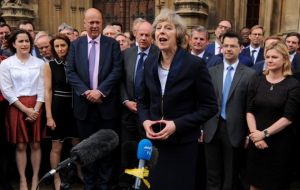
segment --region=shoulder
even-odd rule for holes
[[[125,50],[124,51],[124,56],[126,56],[130,55],[134,53],[137,53],[137,46],[133,46]]]

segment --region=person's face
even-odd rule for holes
[[[138,44],[139,48],[143,49],[141,50],[146,50],[151,45],[152,41],[151,33],[152,29],[152,27],[148,22],[144,22],[140,24],[137,30],[136,36],[136,40]]]
[[[221,35],[222,37],[227,31],[231,29],[231,25],[230,22],[226,21],[221,21],[218,25],[215,31],[215,34],[218,39],[219,39]]]
[[[74,40],[78,38],[79,37],[79,33],[76,31],[74,31]]]
[[[89,37],[93,39],[97,38],[100,34],[102,31],[102,17],[101,13],[94,9],[88,9],[85,15],[84,22],[85,30],[86,30]]]
[[[30,24],[21,24],[19,27],[19,29],[22,29],[30,33],[30,34],[33,40],[34,38],[35,40],[35,34],[33,28],[34,27]]]
[[[13,46],[16,50],[16,53],[19,54],[29,54],[30,52],[30,48],[31,46],[29,36],[25,33],[22,33],[18,34],[14,43],[13,42]]]
[[[259,28],[252,30],[252,31],[249,36],[250,41],[251,45],[256,46],[260,46],[262,44],[263,38],[263,30],[260,28]]]
[[[120,33],[123,32],[121,30],[121,26],[117,25],[113,25],[113,26],[119,34]]]
[[[248,28],[243,28],[240,33],[243,39],[244,44],[245,43],[249,43],[250,41],[249,37],[250,33],[250,29]]]
[[[11,35],[10,34],[11,32],[7,26],[2,26],[4,27],[0,27],[0,41],[2,44],[4,39],[5,41],[5,36]]]
[[[158,23],[155,30],[155,36],[156,44],[159,48],[161,50],[166,51],[171,50],[177,47],[177,37],[176,39],[177,32],[174,24],[167,21],[163,21],[165,22]]]
[[[60,39],[56,39],[55,41],[54,39],[54,49],[57,55],[60,59],[64,59],[66,57],[68,50],[68,45],[64,40]]]
[[[49,38],[46,36],[42,37],[40,37],[36,42],[36,46],[37,46],[40,52],[43,57],[50,58],[52,57],[51,46],[49,42]]]
[[[73,31],[69,29],[65,29],[61,31],[60,30],[60,34],[66,35],[70,40],[71,41],[73,41],[75,39],[74,35],[74,31]]]
[[[113,28],[107,28],[103,31],[103,35],[113,38],[115,38],[115,37],[117,33],[117,31]]]
[[[295,36],[289,36],[291,37],[287,37],[285,41],[288,48],[288,51],[291,53],[293,53],[298,50],[299,46],[299,39]]]
[[[266,52],[265,61],[267,67],[269,71],[273,71],[282,70],[283,66],[285,62],[286,61],[281,53],[274,49],[271,49]]]
[[[224,41],[223,39],[222,49],[225,60],[230,64],[232,64],[236,62],[238,58],[239,54],[241,50],[241,46],[239,45],[238,40],[237,38],[233,38],[225,37]]]
[[[129,40],[125,37],[121,35],[120,35],[116,37],[116,40],[119,42],[121,51],[122,51],[130,47],[130,45]]]
[[[205,32],[203,32],[193,31],[190,39],[190,46],[192,50],[192,51],[198,54],[204,51],[208,44],[208,40]]]

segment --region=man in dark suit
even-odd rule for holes
[[[137,112],[136,101],[138,97],[138,92],[136,92],[135,85],[139,85],[135,81],[137,75],[139,74],[136,72],[143,72],[143,70],[137,70],[140,58],[142,58],[144,62],[150,54],[151,55],[156,52],[158,52],[158,48],[154,45],[151,44],[153,40],[151,34],[152,26],[149,22],[145,21],[139,24],[136,30],[136,39],[138,46],[131,47],[124,52],[123,63],[124,73],[122,82],[121,87],[121,96],[124,107],[122,114],[122,142],[129,141],[134,141],[138,142],[141,138],[141,135],[139,129]],[[140,54],[145,53],[143,57]]]
[[[216,65],[220,63],[222,63],[222,59],[219,57],[205,50],[209,42],[209,36],[208,32],[205,27],[201,26],[197,26],[192,29],[189,43],[191,50],[191,54],[199,57],[203,59],[207,67],[208,68]]]
[[[102,29],[102,13],[98,10],[94,8],[89,8],[84,15],[84,25],[87,32],[87,36],[79,38],[72,43],[70,49],[67,60],[67,77],[74,90],[73,96],[74,100],[74,115],[77,120],[77,126],[80,139],[86,138],[100,129],[117,129],[120,109],[119,108],[119,82],[122,74],[121,53],[118,42],[111,38],[101,35]],[[90,190],[94,189],[105,190],[110,189],[109,184],[112,173],[112,163],[111,154],[88,166],[83,168],[84,179],[85,183],[85,189]]]
[[[300,45],[300,34],[296,32],[290,32],[292,33],[288,33],[285,39],[285,42],[288,48],[290,56],[290,60],[292,65],[292,69],[293,73],[299,73],[300,71],[300,54],[296,51],[299,49]]]
[[[232,32],[224,33],[223,43],[222,45],[224,57],[224,63],[211,68],[209,70],[217,97],[219,109],[219,112],[214,117],[204,124],[204,131],[205,151],[207,171],[207,190],[237,190],[238,174],[238,159],[239,148],[242,146],[245,139],[247,130],[246,119],[246,98],[248,85],[251,78],[255,75],[255,71],[240,63],[238,57],[242,44],[242,38],[237,34]]]
[[[221,39],[224,34],[225,33],[230,30],[231,30],[232,26],[231,22],[228,20],[221,20],[218,24],[217,28],[215,30],[215,41],[207,46],[206,51],[214,55],[217,55],[221,53]]]
[[[250,45],[242,50],[241,55],[249,57],[252,61],[254,65],[258,62],[262,60],[264,60],[264,51],[262,47],[261,46],[263,42],[263,40],[264,30],[262,26],[256,25],[251,28],[249,37],[250,41]]]

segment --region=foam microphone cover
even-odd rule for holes
[[[117,147],[119,142],[119,138],[117,134],[113,130],[109,129],[101,129],[95,133],[86,139],[85,139],[71,149],[70,153],[71,157],[76,157],[79,164],[83,166],[90,164],[101,158],[105,157],[106,156]]]
[[[139,143],[138,145],[137,156],[138,159],[141,160],[149,161],[151,159],[152,151],[152,144],[150,140],[146,139],[142,139]]]

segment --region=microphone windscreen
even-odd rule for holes
[[[138,163],[138,159],[137,159],[136,155],[138,144],[136,141],[127,141],[122,144],[122,149],[121,164],[122,168],[129,169],[134,168],[136,167]]]
[[[113,130],[109,129],[101,129],[86,139],[85,139],[71,149],[70,153],[71,157],[76,157],[78,163],[84,166],[88,164],[90,164],[101,158],[105,157],[107,155],[118,146],[119,140],[118,135]]]
[[[138,145],[137,158],[143,160],[145,160],[149,161],[151,157],[152,153],[152,144],[150,140],[146,139],[142,139],[139,143]]]

